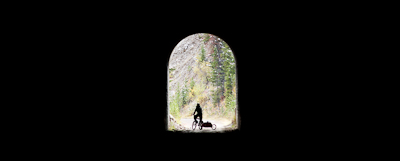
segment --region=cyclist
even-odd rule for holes
[[[197,105],[193,114],[194,116],[194,120],[195,120],[196,124],[198,123],[196,119],[198,117],[200,117],[200,122],[203,123],[202,120],[202,109],[199,104],[198,102]],[[195,115],[194,115],[195,113],[197,110],[197,114]]]

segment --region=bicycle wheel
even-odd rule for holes
[[[194,120],[192,124],[192,129],[195,130],[196,126],[196,122]]]
[[[199,127],[200,130],[202,130],[202,124],[200,124]]]
[[[214,130],[216,129],[216,125],[214,123],[212,126],[213,131]]]

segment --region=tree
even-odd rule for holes
[[[188,99],[189,101],[188,102],[192,101],[192,100],[194,96],[194,87],[195,83],[192,77],[190,80],[189,90],[187,91],[189,92],[188,96],[189,98]]]
[[[212,102],[214,106],[219,105],[220,100],[221,96],[220,93],[221,95],[221,91],[222,89],[220,88],[218,88],[215,90],[210,91],[212,92],[212,100],[213,100]]]
[[[213,97],[218,104],[219,102],[219,98],[222,96],[228,96],[228,94],[225,95],[226,92],[231,93],[232,91],[233,84],[233,80],[231,79],[236,79],[232,76],[235,74],[235,67],[234,58],[232,53],[228,45],[223,41],[216,40],[213,45],[214,45],[214,51],[212,55],[212,60],[211,67],[212,65],[211,81],[216,88],[217,86],[217,90],[212,91],[215,93]]]
[[[225,89],[227,89],[226,91],[230,93],[232,92],[233,82],[235,78],[234,76],[235,74],[235,64],[233,55],[228,45],[224,42],[222,42],[223,46],[224,46],[222,50],[223,60],[224,58],[223,68],[225,75]]]
[[[212,57],[213,59],[211,63],[212,71],[212,76],[211,81],[215,87],[216,85],[217,87],[217,80],[218,74],[217,70],[218,62],[218,58],[216,49],[214,47],[214,53],[213,51]]]
[[[225,99],[229,97],[228,104],[232,101],[231,96],[233,88],[235,84],[235,62],[234,57],[231,50],[227,44],[223,41],[216,40],[213,44],[214,46],[212,56],[212,60],[211,65],[212,69],[211,74],[211,78],[210,80],[216,89],[212,91],[212,96],[214,105],[219,104],[222,97],[225,96]]]
[[[231,50],[227,44],[223,41],[221,41],[221,56],[223,60],[222,63],[222,67],[224,78],[224,89],[225,102],[225,106],[227,110],[227,111],[224,112],[231,111],[236,107],[236,100],[233,91],[236,82],[235,71],[235,62],[234,57]]]
[[[183,104],[182,99],[181,91],[180,86],[178,81],[177,89],[176,98],[178,107],[181,108]]]
[[[219,60],[219,54],[216,47],[215,49],[214,47],[214,51],[212,55],[213,59],[212,64],[211,62],[212,70],[212,74],[211,81],[216,88],[217,86],[217,89],[216,90],[212,90],[212,95],[214,107],[217,103],[219,105],[221,93],[222,90],[221,89],[222,82],[221,79],[221,68]]]
[[[182,106],[187,104],[188,102],[188,93],[189,93],[187,85],[188,82],[185,77],[185,83],[183,88],[182,91],[181,96],[182,94]]]
[[[203,46],[202,45],[201,49],[200,62],[203,62],[205,59],[205,50]]]
[[[190,89],[194,89],[193,88],[195,84],[195,83],[193,79],[194,78],[191,78],[190,83]]]

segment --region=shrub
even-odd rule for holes
[[[197,98],[197,102],[201,104],[202,105],[204,105],[206,101],[206,97],[207,98],[203,92],[202,94],[200,94]]]
[[[205,87],[205,85],[204,84],[200,82],[200,83],[195,84],[193,90],[194,97],[196,97],[196,102],[201,103],[199,104],[204,104],[206,102],[207,98],[206,94],[204,93]]]
[[[179,120],[180,118],[180,112],[178,104],[178,95],[174,95],[174,96],[170,98],[171,100],[169,107],[169,113],[175,117],[175,118]]]
[[[205,86],[201,83],[197,83],[196,85],[195,83],[194,90],[194,96],[199,96],[202,92],[203,94],[204,89],[205,91]]]
[[[190,102],[194,97],[194,90],[192,89],[190,89],[188,96],[190,98],[188,98]]]

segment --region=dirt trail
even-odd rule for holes
[[[188,117],[184,118],[181,118],[181,124],[184,128],[185,130],[182,131],[189,132],[196,132],[194,133],[201,132],[222,132],[230,129],[230,126],[227,126],[231,123],[229,120],[222,118],[203,118],[203,122],[207,122],[208,121],[217,126],[218,127],[214,130],[213,130],[209,127],[203,127],[203,128],[201,131],[197,126],[195,130],[192,130],[192,124],[194,120],[193,117]]]

